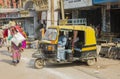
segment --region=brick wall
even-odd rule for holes
[[[19,5],[21,0],[18,0],[18,5],[16,2],[16,0],[0,0],[0,8],[17,8],[16,3],[18,6],[18,7],[21,6]]]

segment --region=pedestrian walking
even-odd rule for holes
[[[14,27],[11,28],[11,35],[12,35],[12,39],[11,39],[11,48],[12,48],[12,61],[14,65],[18,64],[20,62],[20,58],[21,58],[21,47],[22,47],[22,41],[24,41],[24,38],[23,35],[20,32],[17,31],[17,29]],[[20,35],[18,36],[18,35]],[[19,37],[19,38],[18,38]]]
[[[12,55],[12,61],[15,66],[18,62],[19,63],[21,55],[19,51],[19,46],[15,45],[15,43],[13,42],[11,42]],[[17,31],[13,26],[11,29],[11,34],[14,38],[14,36],[17,32]]]

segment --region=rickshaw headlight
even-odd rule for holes
[[[55,50],[54,46],[49,45],[48,48],[47,46],[48,51],[54,51]]]

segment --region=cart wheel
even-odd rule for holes
[[[95,59],[96,58],[87,60],[87,65],[90,66],[94,65],[96,61]]]
[[[45,60],[44,62],[44,60],[39,58],[40,59],[36,59],[34,64],[35,68],[40,69],[44,67]]]

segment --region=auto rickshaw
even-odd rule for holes
[[[83,25],[60,25],[58,26],[54,26],[48,27],[48,28],[45,33],[44,38],[40,41],[39,42],[39,48],[37,53],[33,53],[32,57],[36,58],[35,62],[34,64],[36,68],[41,68],[45,66],[47,62],[54,63],[72,63],[74,61],[78,60],[84,62],[85,62],[89,65],[94,65],[97,59],[96,46],[96,38],[94,29],[92,27]],[[59,36],[61,31],[64,32],[67,38],[67,42],[65,48],[65,60],[63,61],[57,62],[57,58],[58,42]],[[72,42],[78,37],[79,39],[76,44]],[[71,40],[68,39],[71,38]]]

